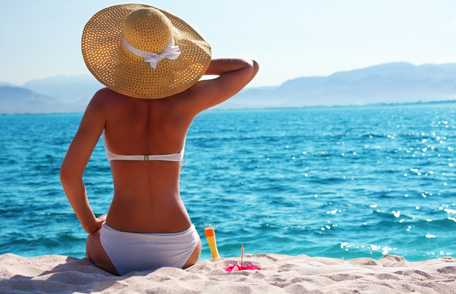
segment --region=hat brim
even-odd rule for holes
[[[194,29],[181,19],[163,10],[148,5],[136,4],[123,4],[105,8],[96,13],[85,26],[82,36],[81,48],[84,60],[90,72],[103,84],[114,91],[134,98],[156,99],[168,97],[184,91],[196,83],[206,71],[211,61],[211,49],[209,45]],[[164,59],[158,63],[157,67],[153,69],[140,58],[132,58],[121,46],[121,27],[126,17],[134,10],[151,7],[157,9],[167,16],[173,25],[172,30],[175,44],[181,49],[181,55],[175,60]]]

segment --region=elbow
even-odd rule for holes
[[[256,75],[259,70],[259,65],[257,61],[253,59],[240,59],[243,65],[240,71],[243,72],[244,76],[249,79],[249,81],[253,79]]]
[[[70,177],[69,172],[63,165],[60,169],[60,181],[62,185],[67,182],[69,177]]]
[[[243,63],[243,67],[248,68],[252,69],[250,70],[258,71],[259,67],[259,65],[257,61],[253,59],[241,59],[242,63]]]
[[[64,185],[72,181],[77,177],[76,173],[63,164],[60,169],[60,181],[62,185]]]
[[[257,73],[259,69],[259,65],[257,61],[253,59],[246,59],[248,60],[244,60],[245,66],[244,64],[244,68],[248,71],[250,76],[251,76],[251,79],[253,79]]]

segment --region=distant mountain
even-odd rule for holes
[[[3,113],[33,113],[52,112],[57,109],[58,105],[63,106],[56,99],[37,93],[25,88],[13,86],[0,86],[0,112]]]
[[[279,107],[330,105],[358,105],[384,103],[407,103],[419,101],[430,101],[456,99],[456,64],[434,64],[416,65],[401,62],[383,64],[354,70],[337,72],[328,76],[299,77],[285,82],[278,86],[251,88],[243,91],[220,106],[222,108]],[[21,87],[14,86],[0,82],[0,113],[9,112],[54,112],[83,111],[88,102],[95,92],[103,86],[91,76],[56,76],[49,78],[29,81]]]
[[[348,71],[338,72],[328,76],[304,77],[289,80],[276,87],[261,89],[256,88],[245,90],[225,103],[222,107],[226,108],[237,107],[279,107],[302,106],[331,105],[359,105],[379,103],[402,103],[420,101],[429,101],[456,98],[456,64],[422,65],[417,66],[409,63],[389,63]]]
[[[22,86],[39,93],[53,97],[55,97],[67,103],[79,104],[84,107],[96,91],[104,86],[91,76],[83,75],[78,76],[56,76],[43,79],[33,80],[27,82]]]

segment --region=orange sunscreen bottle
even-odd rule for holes
[[[211,254],[212,258],[212,261],[215,261],[220,259],[220,256],[217,247],[215,231],[213,227],[209,226],[205,228],[205,234],[207,241]]]

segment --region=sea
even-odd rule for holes
[[[442,104],[393,105],[233,110],[213,110],[200,114],[192,124],[188,135],[181,177],[181,196],[203,241],[202,259],[208,259],[210,255],[204,236],[204,227],[210,225],[215,227],[219,253],[225,257],[238,256],[243,243],[247,254],[270,253],[348,258],[365,257],[378,258],[388,254],[404,256],[407,260],[420,260],[456,255],[456,104]],[[60,254],[84,258],[86,235],[79,223],[59,183],[59,168],[67,148],[75,133],[81,118],[81,113],[66,114],[34,114],[0,115],[0,254],[13,253],[25,256]],[[86,170],[84,179],[90,203],[97,216],[106,213],[111,202],[113,189],[109,165],[100,139]]]

